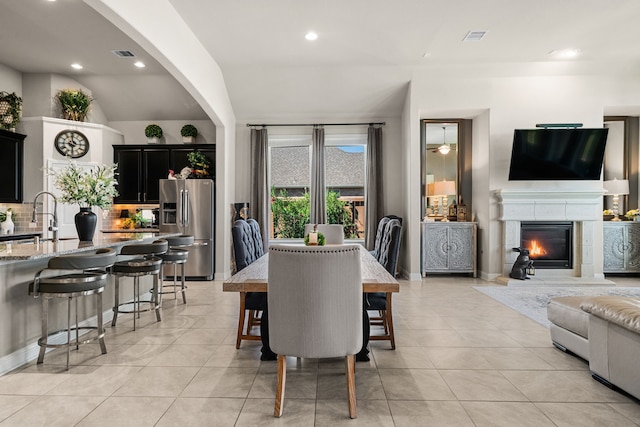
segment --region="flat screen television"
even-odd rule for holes
[[[604,128],[576,128],[574,129],[515,129],[509,174],[509,180],[600,180],[608,129]]]

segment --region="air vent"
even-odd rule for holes
[[[469,31],[466,35],[463,40],[464,42],[469,41],[479,41],[483,39],[487,32],[488,31]]]
[[[116,56],[126,58],[133,57],[137,56],[134,53],[128,50],[116,50],[112,51]]]

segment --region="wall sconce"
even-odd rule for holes
[[[604,189],[608,194],[613,196],[613,204],[612,209],[614,216],[613,221],[620,221],[619,216],[619,195],[625,195],[629,194],[629,183],[627,179],[622,180],[618,180],[615,178],[612,180],[608,180],[603,182]]]
[[[124,219],[129,218],[129,213],[128,209],[122,209],[119,217],[120,219]]]

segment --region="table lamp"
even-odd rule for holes
[[[456,188],[455,181],[450,181],[445,180],[441,181],[434,182],[434,187],[433,191],[435,195],[447,198],[447,202],[445,206],[445,209],[448,205],[448,196],[456,194]],[[444,217],[442,221],[448,221],[446,211]]]
[[[612,209],[614,217],[611,221],[620,221],[619,216],[619,195],[624,195],[629,194],[629,183],[627,179],[619,180],[615,178],[612,180],[608,180],[603,182],[604,189],[608,194],[613,196],[613,204]]]

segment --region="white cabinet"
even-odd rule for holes
[[[473,222],[421,222],[421,272],[423,276],[429,273],[471,273],[475,278],[477,273],[476,260],[476,246],[477,224]]]
[[[603,253],[604,265],[603,271],[606,273],[617,273],[640,272],[640,222],[624,221],[605,221],[603,224]]]

